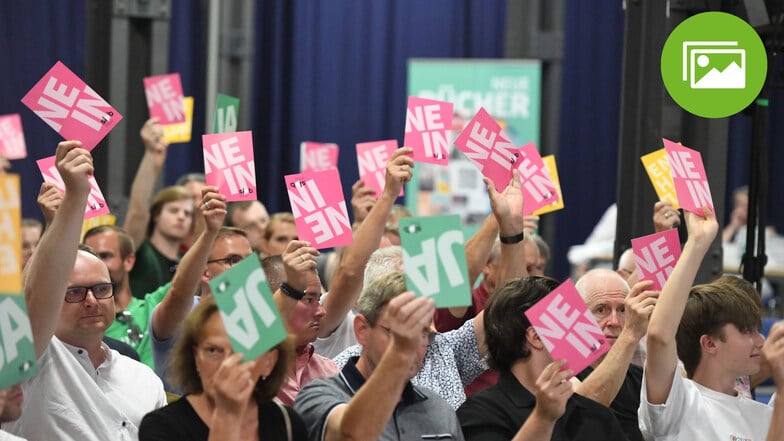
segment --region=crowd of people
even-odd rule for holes
[[[407,288],[397,219],[408,214],[394,205],[403,185],[412,178],[414,164],[409,147],[399,148],[387,161],[384,190],[375,198],[361,180],[353,186],[354,243],[325,254],[298,238],[292,213],[269,213],[260,201],[229,202],[197,172],[182,177],[176,185],[152,193],[168,151],[161,126],[152,118],[140,130],[145,152],[132,185],[129,205],[123,224],[98,226],[82,234],[82,223],[93,170],[92,155],[76,140],[58,144],[55,163],[67,191],[62,193],[50,184],[42,185],[38,200],[45,223],[22,222],[24,291],[39,369],[31,378],[0,392],[0,440],[380,440],[676,440],[693,439],[784,440],[784,324],[775,324],[766,339],[760,334],[762,306],[752,285],[731,276],[694,286],[696,272],[719,229],[713,212],[681,214],[665,202],[654,206],[652,230],[661,231],[685,223],[689,234],[681,256],[661,291],[653,290],[651,281],[640,281],[632,258],[622,258],[617,270],[593,269],[583,273],[575,285],[611,348],[581,373],[566,368],[564,360],[554,359],[524,313],[561,284],[544,273],[551,250],[536,233],[538,216],[525,216],[519,173],[502,192],[486,182],[492,211],[464,246],[471,290],[471,306],[436,309],[432,298],[418,297]],[[256,252],[289,336],[252,361],[234,352],[209,282]],[[753,400],[753,387],[772,377],[777,392],[768,404]]]

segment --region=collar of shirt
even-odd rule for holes
[[[366,381],[366,380],[356,367],[356,363],[359,357],[351,357],[346,364],[341,372],[340,376],[346,385],[352,392],[354,395],[359,390]],[[403,391],[401,402],[407,405],[427,400],[427,397],[417,390],[410,381],[408,381]]]

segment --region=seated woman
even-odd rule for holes
[[[278,404],[272,401],[286,378],[293,355],[292,339],[286,339],[274,348],[252,361],[241,362],[241,354],[234,353],[214,299],[210,298],[202,301],[186,319],[182,336],[172,352],[170,372],[172,381],[188,394],[170,405],[145,415],[140,427],[139,436],[140,441],[167,440],[264,440],[303,441],[307,439],[306,429],[299,415],[292,409]]]

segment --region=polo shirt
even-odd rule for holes
[[[394,410],[379,439],[383,441],[435,439],[442,440],[464,440],[463,435],[452,407],[431,390],[413,386],[409,381],[405,387],[400,401]],[[340,374],[332,377],[313,381],[304,387],[298,396],[294,406],[305,422],[311,441],[319,441],[323,439],[327,419],[331,412],[339,405],[348,403],[351,399],[364,384],[366,380],[356,368],[357,357],[351,357]]]
[[[279,391],[276,397],[281,403],[289,406],[293,406],[295,399],[305,385],[315,380],[330,377],[338,374],[339,370],[336,364],[330,359],[326,358],[314,353],[314,348],[311,343],[304,348],[298,351],[294,368]]]
[[[86,350],[62,342],[54,335],[38,361],[38,372],[23,383],[24,398],[21,418],[3,427],[10,432],[32,440],[77,440],[81,441],[134,440],[138,439],[138,428],[144,415],[167,404],[161,381],[150,368],[102,345],[108,356],[98,368],[94,368]]]
[[[155,367],[150,340],[150,331],[148,325],[154,308],[161,303],[172,283],[168,283],[145,295],[143,299],[133,297],[125,310],[127,319],[116,318],[106,331],[105,335],[127,344],[136,350],[142,363],[154,369]]]
[[[129,274],[129,280],[131,291],[138,298],[143,298],[146,293],[150,293],[156,290],[161,286],[171,281],[176,270],[179,260],[171,260],[159,252],[149,241],[146,240],[139,245],[135,253],[136,260],[134,266]]]
[[[618,393],[610,406],[610,408],[629,439],[633,441],[643,441],[643,436],[639,429],[638,414],[642,384],[643,369],[635,365],[630,365],[627,371],[622,385]],[[583,381],[594,371],[590,366],[577,375],[577,378]]]
[[[497,441],[507,441],[513,438],[533,411],[536,403],[536,397],[524,387],[510,371],[501,371],[497,384],[473,395],[456,411],[466,440]],[[568,400],[564,415],[556,421],[551,440],[556,441],[565,441],[626,440],[627,438],[618,422],[609,409],[594,401],[574,393]]]

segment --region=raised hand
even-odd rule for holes
[[[145,152],[155,156],[155,166],[160,167],[165,163],[167,151],[169,144],[164,138],[164,130],[162,125],[158,124],[158,118],[152,118],[147,120],[140,130],[140,136],[145,147]]]
[[[537,379],[534,386],[534,394],[536,397],[536,402],[534,412],[541,416],[544,420],[553,422],[562,416],[565,412],[566,403],[573,393],[573,388],[572,383],[568,380],[573,374],[571,370],[560,370],[566,363],[565,359],[551,362],[547,365]]]
[[[392,341],[395,346],[407,352],[415,352],[421,347],[426,336],[435,310],[433,299],[426,297],[415,297],[413,292],[407,291],[392,299],[389,303],[386,313],[389,319]]]
[[[352,193],[351,204],[354,217],[354,222],[358,224],[364,221],[376,201],[375,190],[371,187],[365,185],[363,180],[359,179],[352,186]]]
[[[78,195],[86,196],[90,190],[90,185],[88,179],[94,172],[94,168],[92,158],[90,152],[82,148],[82,143],[79,141],[63,141],[58,144],[55,162],[64,184],[67,192],[74,192]]]
[[[202,189],[202,202],[199,206],[203,217],[205,221],[205,226],[208,231],[214,232],[218,231],[223,224],[227,213],[225,196],[218,193],[217,187],[211,186],[207,186]]]
[[[655,202],[653,216],[654,229],[656,233],[680,226],[681,221],[680,212],[673,207],[672,203],[664,201]]]
[[[523,215],[523,194],[521,188],[521,178],[518,171],[514,169],[512,179],[504,190],[499,193],[495,188],[494,184],[488,178],[484,178],[490,200],[492,211],[499,225],[500,230],[500,234],[505,236],[518,234],[524,231],[526,225]]]
[[[661,292],[647,289],[653,285],[653,281],[645,280],[637,283],[632,287],[625,300],[625,323],[624,330],[628,330],[638,341],[646,334],[649,320]]]
[[[385,178],[385,184],[384,193],[396,198],[405,183],[409,182],[413,175],[414,160],[413,162],[413,149],[410,147],[402,147],[394,151],[394,152],[387,162]]]
[[[292,240],[287,246],[281,256],[283,261],[287,283],[294,288],[301,291],[305,290],[307,286],[307,273],[315,271],[317,266],[316,257],[321,254],[317,249],[311,246],[309,242],[298,240]]]
[[[763,359],[767,362],[771,369],[771,374],[774,380],[778,394],[784,393],[784,321],[779,321],[772,326],[768,336],[761,350]]]
[[[38,197],[37,198],[37,203],[44,217],[46,226],[50,225],[63,199],[63,194],[54,184],[47,182],[43,182],[40,188]]]
[[[703,249],[707,249],[715,237],[718,231],[718,224],[716,220],[715,215],[706,205],[703,209],[702,216],[686,211],[685,218],[689,236],[686,244],[691,243]]]
[[[254,389],[257,379],[253,378],[252,372],[255,365],[256,361],[241,362],[242,357],[242,353],[235,353],[224,359],[212,378],[214,391],[215,410],[238,416],[244,412],[249,402]]]

